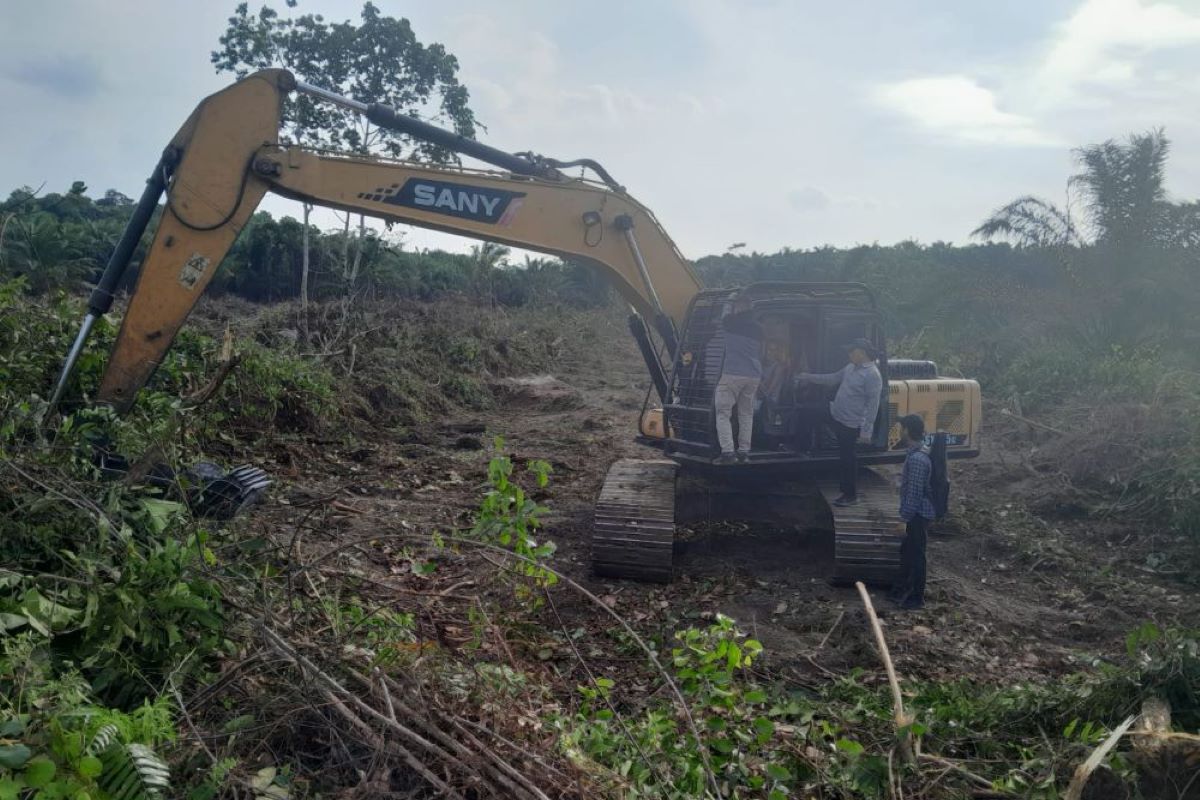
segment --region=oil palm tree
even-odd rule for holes
[[[1134,348],[1150,342],[1169,342],[1171,329],[1179,329],[1192,314],[1197,300],[1185,275],[1196,271],[1195,253],[1200,246],[1200,203],[1174,203],[1168,200],[1164,186],[1164,172],[1170,144],[1161,129],[1131,136],[1123,142],[1111,140],[1075,150],[1079,170],[1067,183],[1077,198],[1078,217],[1043,199],[1026,196],[1000,208],[971,234],[986,240],[1003,237],[1019,245],[1049,247],[1068,273],[1078,294],[1063,329],[1088,352],[1107,353],[1115,343]]]
[[[1068,187],[1079,191],[1083,215],[1078,224],[1067,211],[1046,200],[1031,196],[1021,197],[997,210],[972,232],[972,236],[988,240],[1006,238],[1018,244],[1034,246],[1069,246],[1093,243],[1123,250],[1178,237],[1167,228],[1185,221],[1172,211],[1173,205],[1167,201],[1163,180],[1169,142],[1161,128],[1141,134],[1133,134],[1124,142],[1110,140],[1074,150],[1080,171],[1069,179]]]

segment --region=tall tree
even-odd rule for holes
[[[473,288],[480,294],[484,296],[490,296],[494,306],[496,301],[494,289],[494,272],[504,266],[511,251],[508,247],[492,241],[484,241],[477,245],[472,246],[470,258],[472,269],[472,280]]]
[[[1196,249],[1200,244],[1200,203],[1172,203],[1165,190],[1164,175],[1170,144],[1161,128],[1118,141],[1110,140],[1074,150],[1078,171],[1068,180],[1068,188],[1076,193],[1075,218],[1060,207],[1035,197],[1023,197],[998,210],[972,233],[985,239],[1004,237],[1023,245],[1049,247],[1068,273],[1078,294],[1063,319],[1065,332],[1097,353],[1108,352],[1114,345],[1129,349],[1172,341],[1171,330],[1181,327],[1192,314],[1197,300],[1191,288],[1197,267]]]
[[[1122,252],[1162,242],[1188,238],[1191,232],[1174,229],[1187,224],[1192,215],[1180,212],[1167,200],[1164,184],[1165,163],[1169,152],[1169,142],[1162,129],[1132,135],[1124,142],[1110,140],[1073,151],[1080,170],[1069,179],[1068,187],[1079,190],[1083,215],[1078,224],[1067,211],[1046,200],[1030,196],[1021,197],[999,209],[973,231],[971,235],[988,240],[1006,238],[1021,244],[1034,246],[1096,244]]]
[[[285,18],[267,4],[252,15],[246,2],[238,5],[211,59],[218,73],[231,72],[240,78],[258,69],[283,66],[305,81],[366,103],[384,103],[415,116],[432,119],[466,137],[474,137],[477,123],[468,103],[470,93],[458,80],[458,60],[439,43],[426,45],[418,40],[408,19],[384,16],[369,0],[362,7],[359,22],[329,23],[317,13]],[[294,141],[311,145],[439,163],[454,162],[456,154],[391,130],[375,127],[363,116],[301,94],[285,104],[283,121]],[[352,283],[359,274],[363,250],[360,244],[351,263],[348,251],[344,260],[344,275]],[[359,242],[364,232],[365,220],[359,215]],[[350,217],[345,222],[348,236]]]

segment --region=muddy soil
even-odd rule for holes
[[[590,510],[609,464],[618,458],[654,455],[632,440],[648,384],[638,356],[617,319],[604,334],[613,345],[595,353],[593,362],[561,364],[552,377],[520,383],[521,391],[499,394],[501,405],[486,412],[464,413],[417,428],[361,432],[320,443],[279,444],[273,453],[277,474],[286,484],[258,515],[260,524],[290,526],[318,506],[332,510],[318,532],[304,536],[310,546],[384,536],[390,531],[447,531],[467,525],[481,494],[493,436],[502,436],[514,460],[545,459],[554,466],[550,486],[537,498],[551,509],[543,535],[559,546],[553,564],[596,594],[644,633],[661,636],[720,611],[764,643],[771,672],[804,685],[844,674],[855,665],[876,671],[878,661],[856,590],[827,583],[833,547],[829,536],[725,524],[691,532],[677,556],[677,579],[669,586],[598,580],[589,573]],[[1149,568],[1176,544],[1136,520],[1039,517],[1027,511],[1030,475],[1021,465],[1022,434],[991,422],[983,458],[952,466],[954,518],[937,527],[930,536],[928,605],[918,613],[893,611],[877,589],[875,594],[898,669],[909,679],[1048,680],[1101,658],[1121,655],[1128,632],[1147,620],[1166,626],[1200,618],[1200,597],[1178,577]],[[568,593],[559,610],[590,632],[588,652],[612,672],[634,658],[613,643],[610,621]],[[393,549],[393,556],[365,558],[361,567],[390,577],[399,571]],[[530,388],[541,384],[554,388],[543,405]]]

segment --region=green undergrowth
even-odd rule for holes
[[[305,311],[296,302],[268,307],[221,303],[240,314],[234,319],[228,310],[201,323],[215,332],[227,322],[239,327],[243,336],[265,344],[275,352],[319,354],[321,363],[337,378],[345,406],[357,419],[403,427],[427,424],[455,410],[484,410],[495,406],[497,382],[509,377],[555,371],[572,363],[596,363],[595,347],[613,335],[626,336],[606,313],[551,306],[505,309],[463,299],[428,303],[390,300],[312,305]]]
[[[902,742],[918,741],[922,752],[963,766],[998,792],[1041,800],[1060,799],[1076,766],[1125,718],[1138,712],[1147,697],[1166,701],[1179,731],[1200,731],[1200,630],[1166,629],[1147,623],[1128,633],[1124,652],[1093,658],[1087,669],[1052,680],[1007,684],[972,680],[905,682],[904,697],[912,722],[897,730],[890,691],[876,670],[855,669],[840,678],[798,690],[772,678],[773,666],[761,643],[740,631],[735,620],[717,613],[706,625],[683,627],[655,647],[683,702],[682,707],[652,671],[643,680],[660,687],[657,692],[630,691],[628,673],[622,681],[585,669],[574,699],[560,696],[541,719],[555,734],[557,751],[585,776],[593,796],[683,800],[687,798],[887,798],[897,796],[893,784],[901,781],[915,797],[958,797],[981,787],[946,778],[944,769],[929,769],[928,761],[907,765],[901,760]],[[531,615],[545,610],[540,595],[552,586],[553,547],[533,541],[546,509],[527,498],[499,441],[489,468],[489,483],[472,534],[527,558],[514,573],[520,602]],[[1125,748],[1116,750],[1105,762],[1116,778],[1132,789],[1139,778]],[[549,476],[544,464],[531,463],[528,468],[537,487],[544,487]],[[506,685],[527,686],[536,679],[510,669]],[[644,653],[620,635],[629,653],[651,667]]]
[[[211,542],[217,532],[192,516],[183,498],[189,486],[184,468],[214,451],[240,458],[259,439],[299,425],[308,430],[330,418],[334,393],[332,379],[322,368],[272,353],[252,342],[240,351],[240,365],[206,402],[191,401],[216,375],[220,344],[204,335],[184,332],[130,412],[119,417],[106,407],[71,408],[50,414],[45,400],[74,332],[79,305],[63,298],[48,304],[25,297],[18,282],[0,286],[0,472],[6,491],[0,497],[0,620],[7,634],[32,633],[53,651],[53,663],[79,671],[102,700],[122,708],[161,688],[164,678],[200,669],[223,646],[224,610],[217,586],[205,572],[216,564]],[[93,394],[116,330],[103,320],[80,362],[68,394],[75,404]],[[105,474],[97,457],[102,450],[122,455],[130,466],[124,475]]]
[[[905,686],[906,704],[915,721],[897,730],[889,688],[860,668],[817,689],[786,691],[781,684],[766,681],[752,668],[763,655],[761,644],[740,634],[733,620],[719,616],[708,627],[679,630],[668,647],[670,668],[701,734],[698,742],[680,709],[665,700],[631,711],[620,697],[625,693],[606,677],[580,687],[576,711],[551,717],[562,749],[575,764],[599,781],[606,796],[677,799],[703,797],[758,798],[883,798],[894,796],[888,773],[904,781],[910,792],[929,787],[928,797],[958,797],[953,781],[939,793],[931,791],[929,771],[900,762],[901,738],[919,737],[924,752],[965,765],[999,791],[1046,800],[1060,799],[1075,766],[1149,695],[1168,700],[1180,730],[1200,729],[1200,631],[1162,630],[1148,624],[1131,633],[1125,657],[1052,682],[999,685],[973,681],[917,682]],[[1118,777],[1132,784],[1136,776],[1121,750],[1107,760]],[[706,777],[706,765],[714,771],[716,787]]]
[[[260,439],[291,430],[313,430],[330,420],[335,396],[332,377],[321,366],[278,355],[251,341],[238,346],[240,364],[204,401],[200,399],[218,371],[221,343],[199,333],[185,331],[127,415],[80,404],[93,396],[117,329],[103,320],[80,361],[63,408],[52,413],[45,402],[82,314],[76,300],[28,298],[20,281],[0,285],[0,651],[0,798],[125,798],[169,796],[165,767],[157,750],[176,736],[173,688],[208,679],[220,658],[236,647],[229,639],[230,609],[220,583],[244,568],[235,558],[225,565],[216,555],[218,547],[237,547],[234,534],[193,517],[184,499],[189,484],[182,468],[213,453],[240,458]],[[101,450],[122,454],[130,465],[125,475],[105,474],[96,456]]]

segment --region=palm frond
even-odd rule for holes
[[[1033,246],[1063,246],[1080,243],[1078,233],[1068,215],[1052,203],[1033,196],[1023,196],[1000,208],[972,231],[971,235],[988,241],[998,238],[1008,239],[1018,245]]]
[[[1152,237],[1165,201],[1164,172],[1170,145],[1162,128],[1131,136],[1123,143],[1111,140],[1077,149],[1075,155],[1081,170],[1070,179],[1072,185],[1081,188],[1089,224],[1097,241],[1118,244],[1147,243]]]

